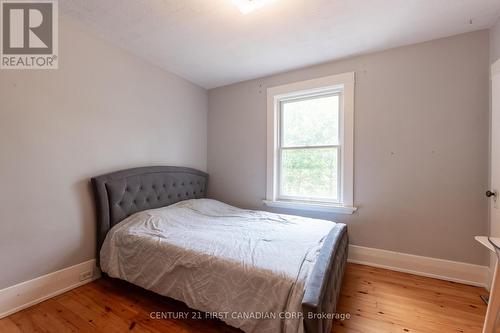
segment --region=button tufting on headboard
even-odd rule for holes
[[[173,173],[156,172],[125,177],[120,179],[108,180],[105,185],[108,196],[110,215],[110,221],[111,225],[115,224],[134,213],[139,211],[166,206],[176,202],[177,200],[171,201],[168,195],[174,195],[178,198],[186,199],[202,197],[194,192],[202,193],[203,189],[206,185],[205,177],[200,175],[195,175],[187,173]],[[182,186],[162,187],[157,187],[155,184],[160,182],[173,184],[180,183]],[[181,180],[194,178],[200,178],[198,184],[194,185],[186,185],[188,182]],[[126,191],[126,188],[136,189],[131,191]],[[162,198],[162,194],[168,194]],[[152,198],[158,198],[156,201]]]
[[[127,217],[139,211],[167,206],[182,200],[205,197],[208,180],[208,174],[191,168],[160,166],[158,167],[147,167],[124,170],[92,178],[92,182],[94,190],[97,214],[97,241],[98,259],[101,246],[109,229]]]

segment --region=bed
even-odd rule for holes
[[[347,258],[348,240],[346,225],[331,222],[236,208],[206,197],[208,174],[197,170],[181,167],[157,166],[123,170],[92,178],[97,214],[97,252],[98,264],[103,272],[112,277],[119,278],[162,295],[182,301],[192,308],[214,315],[225,322],[246,332],[288,332],[324,333],[332,331],[332,316],[335,312]]]

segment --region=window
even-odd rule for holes
[[[354,73],[348,73],[275,87],[268,88],[268,150],[267,197],[264,202],[269,206],[328,211],[342,213],[351,213],[356,210],[353,206],[353,135]]]

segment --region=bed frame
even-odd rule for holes
[[[164,166],[155,166],[123,170],[92,178],[93,189],[95,196],[97,219],[97,262],[99,266],[99,255],[101,247],[108,232],[113,226],[132,214],[140,211],[168,206],[182,200],[206,197],[208,181],[208,174],[191,168]],[[302,306],[306,333],[331,333],[332,321],[331,315],[335,313],[346,262],[348,250],[348,241],[346,225],[337,224],[327,237],[306,286]]]

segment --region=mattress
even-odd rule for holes
[[[335,222],[258,211],[244,210],[210,199],[192,199],[162,208],[138,212],[114,226],[107,235],[100,253],[101,269],[111,277],[122,279],[156,293],[182,301],[190,307],[213,315],[229,324],[246,332],[274,333],[278,332],[295,333],[304,331],[301,305],[305,286],[327,235],[335,226]]]

